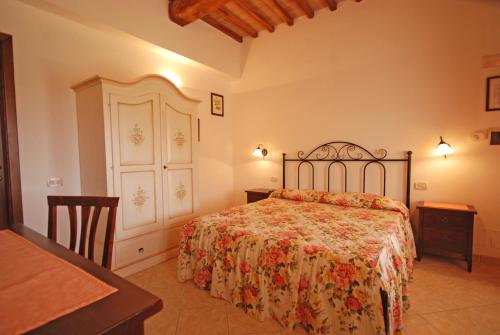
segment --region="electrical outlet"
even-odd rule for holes
[[[274,177],[274,176],[270,178],[270,181],[274,183],[278,182],[278,177]]]
[[[50,187],[62,187],[63,185],[63,179],[59,177],[52,177],[47,180],[47,186]]]
[[[421,182],[415,182],[414,185],[414,189],[417,190],[427,190],[428,188],[428,183],[424,181],[419,181]]]

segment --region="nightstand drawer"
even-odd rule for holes
[[[470,220],[466,215],[461,213],[457,213],[435,210],[427,210],[427,208],[424,212],[424,219],[427,227],[431,227],[434,229],[438,229],[456,231],[464,232],[467,231],[467,225]]]
[[[465,255],[466,250],[464,248],[467,242],[467,236],[466,232],[461,232],[450,230],[445,230],[429,228],[424,227],[423,231],[424,245],[425,249],[431,252],[435,253],[435,251],[441,251],[463,255]]]

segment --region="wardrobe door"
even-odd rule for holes
[[[161,149],[161,121],[159,94],[149,94],[136,97],[122,96],[110,94],[112,141],[114,195],[120,197],[117,215],[116,238],[120,240],[162,228],[163,207],[162,194]]]
[[[163,154],[163,179],[165,218],[165,225],[171,225],[178,222],[182,222],[193,216],[195,209],[196,184],[195,171],[195,125],[196,115],[194,110],[179,110],[170,105],[167,101],[162,101],[162,123],[163,130],[162,134]]]

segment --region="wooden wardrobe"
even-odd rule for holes
[[[181,228],[183,223],[195,216],[198,208],[197,181],[196,127],[198,101],[187,97],[173,84],[162,76],[151,75],[129,83],[121,82],[96,76],[72,87],[76,93],[81,183],[82,195],[103,195],[120,197],[114,243],[112,269],[124,276],[136,272],[177,255]]]

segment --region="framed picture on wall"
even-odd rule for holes
[[[500,76],[493,76],[495,77],[491,77],[487,78],[487,84],[486,105],[486,111],[500,111]]]
[[[215,93],[211,93],[211,114],[214,115],[222,117],[224,116],[224,97],[221,95]]]

